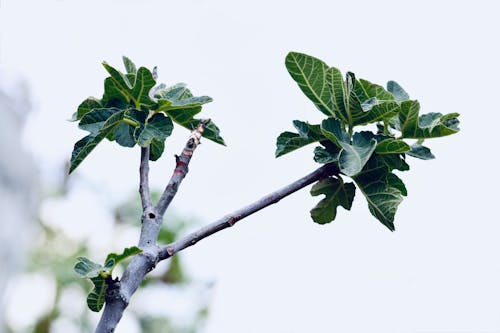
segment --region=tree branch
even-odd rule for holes
[[[185,147],[180,156],[176,156],[176,166],[169,182],[161,196],[156,206],[156,210],[159,215],[163,216],[166,210],[175,196],[180,184],[188,172],[188,166],[194,151],[199,144],[203,133],[210,120],[205,121],[201,121],[196,129],[194,129]]]
[[[139,191],[141,199],[142,207],[143,211],[146,211],[147,208],[152,207],[152,203],[150,194],[149,181],[149,165],[150,147],[141,147],[141,159],[139,171],[140,175],[140,182]]]
[[[180,156],[176,156],[176,166],[172,176],[156,207],[154,207],[151,201],[148,178],[149,172],[149,148],[141,148],[140,181],[139,189],[143,211],[141,219],[141,229],[139,245],[143,252],[133,257],[126,269],[120,281],[114,283],[112,289],[109,285],[106,294],[106,302],[104,310],[95,332],[100,333],[110,333],[114,331],[124,312],[129,303],[130,298],[137,289],[146,274],[156,266],[160,249],[156,244],[163,219],[163,215],[177,192],[178,188],[188,171],[188,166],[194,151],[198,146],[203,132],[209,121],[201,121],[197,128],[193,130]]]
[[[195,244],[199,241],[229,227],[231,227],[240,220],[260,210],[278,202],[283,198],[319,180],[332,175],[338,175],[339,171],[336,164],[330,163],[319,168],[313,172],[286,186],[276,191],[271,193],[252,203],[223,217],[216,221],[162,248],[159,254],[159,261],[166,259],[186,248]]]

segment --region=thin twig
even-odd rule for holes
[[[143,212],[147,210],[147,208],[152,207],[152,203],[150,194],[149,181],[149,165],[150,147],[142,147],[141,150],[141,159],[139,171],[140,175],[140,182],[139,191],[141,199]]]
[[[286,186],[276,191],[271,193],[252,203],[223,217],[216,221],[162,248],[159,255],[159,260],[167,259],[180,251],[195,244],[199,241],[229,227],[231,227],[240,220],[272,204],[275,204],[283,198],[319,180],[339,173],[338,167],[332,163],[319,168],[313,172]]]
[[[161,196],[156,206],[156,210],[159,215],[163,216],[166,210],[172,201],[176,194],[180,184],[188,172],[188,167],[193,153],[199,144],[200,140],[205,128],[208,124],[210,120],[206,121],[201,121],[195,130],[194,129],[185,147],[180,156],[176,156],[176,166],[169,182]]]

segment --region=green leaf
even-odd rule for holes
[[[154,161],[158,160],[161,156],[164,150],[165,145],[164,141],[161,141],[154,139],[151,141],[150,148],[150,155],[149,159],[152,161]]]
[[[311,217],[316,223],[323,224],[328,223],[334,220],[336,216],[338,206],[341,206],[350,211],[355,193],[355,187],[353,183],[344,183],[341,178],[328,177],[330,178],[323,179],[313,185],[310,192],[312,196],[316,196],[324,194],[325,198],[320,201],[311,211]]]
[[[342,129],[342,126],[340,121],[336,119],[330,117],[322,121],[321,126],[321,131],[324,136],[340,148],[342,147],[340,143],[349,143],[349,134]]]
[[[367,107],[367,103],[362,105],[366,108],[357,112],[353,112],[352,117],[352,126],[363,125],[386,119],[393,117],[398,114],[400,107],[396,102],[390,101],[385,101],[381,102],[377,100],[378,101],[375,102],[379,104],[372,103]]]
[[[359,133],[355,133],[353,137],[353,143],[351,144],[344,142],[339,142],[342,148],[338,156],[340,171],[344,174],[352,177],[360,172],[371,156],[375,149],[377,142],[374,138],[370,140],[365,139],[364,136]]]
[[[389,92],[379,85],[370,82],[370,81],[364,79],[360,79],[355,81],[354,85],[354,89],[355,93],[361,102],[365,102],[367,100],[371,98],[375,98],[381,101],[389,101],[394,100],[394,96]]]
[[[90,153],[108,134],[112,132],[117,124],[123,119],[125,111],[120,111],[115,113],[106,120],[103,124],[101,128],[97,133],[89,135],[78,141],[75,145],[72,154],[70,165],[69,173],[72,173],[79,165]]]
[[[435,157],[432,153],[429,148],[419,144],[415,144],[411,145],[411,150],[406,153],[407,155],[424,160],[428,160],[436,158]]]
[[[74,267],[74,271],[83,278],[93,278],[99,276],[100,272],[105,268],[101,265],[96,263],[85,257],[78,257],[77,262]]]
[[[171,119],[167,117],[162,113],[155,113],[152,117],[148,119],[144,125],[136,128],[136,133],[137,141],[138,145],[142,147],[146,147],[150,145],[153,139],[160,141],[164,141],[171,134],[173,129],[173,125]]]
[[[410,150],[411,149],[409,145],[405,142],[402,140],[397,140],[391,138],[380,141],[377,145],[375,151],[378,154],[385,154],[404,153]]]
[[[89,97],[81,103],[78,107],[77,112],[73,115],[72,120],[74,121],[82,119],[82,117],[94,109],[103,108],[103,106],[100,100],[93,97]]]
[[[291,76],[296,82],[305,95],[313,102],[320,111],[329,116],[337,117],[336,116],[333,105],[333,97],[327,82],[327,74],[328,66],[322,61],[314,57],[302,53],[290,52],[286,57],[285,64],[288,71]]]
[[[134,136],[135,127],[130,125],[126,123],[121,123],[115,128],[114,133],[114,138],[119,145],[126,147],[134,147],[136,143]]]
[[[405,154],[401,154],[397,153],[393,154],[376,154],[375,152],[367,163],[365,168],[372,168],[385,167],[388,171],[397,170],[401,171],[405,171],[409,170],[409,166],[405,160]]]
[[[155,95],[158,99],[158,110],[163,111],[179,109],[185,109],[190,108],[197,107],[202,105],[213,101],[211,97],[205,96],[194,97],[190,91],[184,83],[179,83],[171,87],[159,89],[155,91]]]
[[[311,125],[307,123],[298,120],[294,120],[293,123],[294,127],[297,129],[298,133],[288,132],[284,132],[279,135],[277,139],[277,148],[275,153],[275,157],[279,157],[285,154],[295,150],[311,143],[320,141],[326,138],[320,134],[321,132],[319,125]]]
[[[113,253],[108,254],[105,261],[107,267],[108,266],[110,270],[111,271],[122,261],[130,257],[140,253],[144,251],[136,246],[132,246],[132,247],[125,248],[124,250],[121,254]]]
[[[403,102],[404,101],[409,100],[409,95],[397,82],[390,80],[392,81],[388,81],[387,86],[387,90],[393,95],[395,100],[399,103]]]
[[[149,96],[150,90],[155,86],[156,82],[150,70],[144,67],[140,67],[135,77],[134,85],[131,91],[132,100],[136,103],[138,107],[142,106],[151,107],[154,103]]]
[[[122,57],[124,65],[128,74],[135,74],[137,73],[137,69],[135,65],[128,57],[124,56]]]
[[[328,86],[331,91],[332,95],[333,107],[335,117],[342,119],[345,123],[352,124],[350,113],[348,100],[348,96],[345,84],[341,72],[336,68],[332,67],[327,69],[326,74],[326,78]]]
[[[334,153],[333,153],[322,147],[316,147],[314,151],[314,161],[318,163],[324,164],[338,161],[338,152]]]
[[[403,193],[406,194],[406,189],[402,192],[404,185],[401,180],[389,172],[386,167],[382,166],[374,168],[366,168],[352,178],[367,200],[370,212],[375,217],[383,224],[392,231],[395,231],[394,222],[394,218],[398,205],[403,201]]]
[[[95,135],[100,131],[106,121],[114,114],[120,110],[116,108],[98,108],[93,110],[89,112],[83,117],[78,125],[80,129],[88,131]]]
[[[100,312],[100,311],[104,305],[105,301],[105,294],[107,289],[107,285],[104,278],[100,276],[98,276],[90,279],[94,285],[94,288],[89,294],[87,298],[87,304],[90,310],[96,312]]]
[[[403,138],[409,138],[422,139],[440,137],[449,135],[459,132],[458,126],[459,122],[457,118],[460,114],[456,113],[451,113],[443,116],[441,113],[433,113],[425,114],[419,117],[420,106],[419,101],[409,100],[401,103],[401,109],[399,115],[399,121],[396,125],[396,129],[400,130]]]
[[[143,106],[149,107],[153,105],[154,103],[149,96],[149,93],[156,83],[151,72],[146,67],[140,67],[136,74],[137,75],[130,74],[126,75],[117,70],[105,62],[102,64],[111,76],[105,80],[105,93],[102,100],[108,102],[116,99],[121,100],[126,104],[130,104],[139,109]],[[131,83],[131,78],[135,79],[133,83]]]

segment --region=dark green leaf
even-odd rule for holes
[[[387,90],[393,95],[395,100],[399,103],[403,102],[404,101],[409,100],[409,95],[397,82],[390,80],[387,84]]]
[[[136,131],[140,131],[136,134],[138,146],[145,147],[149,146],[152,140],[155,139],[158,141],[164,141],[171,134],[173,129],[173,125],[171,119],[167,117],[162,113],[155,113],[152,117],[148,119],[144,125],[136,128]]]
[[[149,159],[152,161],[155,161],[159,159],[163,153],[165,144],[164,141],[161,141],[154,139],[151,141],[150,148],[150,155]]]
[[[358,187],[367,200],[370,212],[374,216],[383,224],[392,231],[395,231],[394,222],[394,218],[398,205],[403,201],[403,191],[404,185],[399,178],[394,175],[390,176],[391,174],[384,165],[376,168],[366,168],[353,177]],[[406,195],[406,188],[404,192]]]
[[[121,123],[115,128],[114,133],[114,138],[119,145],[126,147],[131,147],[135,146],[136,142],[135,143],[134,135],[135,127],[130,125],[126,123]]]
[[[336,216],[338,206],[341,206],[348,210],[351,208],[355,193],[355,187],[353,183],[344,183],[341,178],[336,178],[330,177],[319,181],[313,185],[310,192],[312,196],[316,196],[324,194],[325,198],[320,201],[311,211],[311,217],[316,223],[323,224],[328,223],[334,220]]]
[[[401,110],[399,114],[399,121],[396,128],[401,131],[403,138],[413,138],[420,139],[440,137],[453,134],[458,132],[458,113],[453,113],[445,115],[438,113],[431,113],[423,115],[419,117],[420,106],[418,101],[409,100],[401,103]]]
[[[428,160],[436,158],[435,157],[430,150],[430,149],[422,145],[418,144],[414,144],[412,145],[411,146],[411,150],[406,153],[407,155],[424,160]]]
[[[91,134],[87,136],[80,140],[75,144],[70,163],[70,168],[69,173],[73,172],[78,166],[90,153],[109,133],[113,131],[115,127],[123,118],[125,111],[121,111],[115,113],[106,120],[99,131],[95,134]]]
[[[341,148],[341,142],[345,143],[349,143],[349,134],[342,129],[342,126],[339,120],[330,117],[322,121],[321,126],[321,131],[323,135],[340,148]]]
[[[81,103],[78,107],[77,112],[73,115],[72,120],[78,120],[82,119],[83,116],[94,109],[100,108],[104,107],[103,106],[100,100],[93,97],[89,97]]]
[[[367,107],[367,104],[363,104],[364,110],[352,113],[352,126],[363,125],[375,122],[380,120],[387,119],[393,117],[397,114],[399,110],[399,106],[396,102],[390,101],[384,101],[382,102],[377,100],[377,104],[370,104],[370,107]]]
[[[284,132],[279,135],[277,139],[277,148],[275,154],[276,157],[278,157],[302,147],[311,143],[320,141],[326,139],[321,134],[319,125],[311,125],[305,122],[294,120],[293,123],[295,128],[297,129],[298,133],[288,132]]]
[[[290,52],[286,57],[285,64],[287,69],[291,76],[296,82],[304,93],[316,106],[320,111],[329,116],[336,117],[333,106],[333,99],[332,94],[328,86],[326,72],[328,70],[328,66],[321,60],[305,54],[294,52]]]
[[[134,85],[131,91],[131,99],[135,102],[137,107],[144,106],[150,106],[154,104],[149,95],[150,90],[155,86],[156,82],[153,77],[152,73],[145,67],[140,67],[136,74],[135,79]]]
[[[402,153],[406,152],[410,150],[410,146],[405,142],[402,140],[398,140],[390,138],[391,139],[386,139],[381,141],[377,144],[375,152],[378,154],[387,154]]]
[[[314,151],[314,161],[318,163],[324,164],[338,161],[338,152],[334,153],[333,153],[322,147],[316,147]]]
[[[116,108],[101,108],[97,109],[94,109],[88,113],[83,117],[78,125],[80,129],[88,131],[94,135],[96,135],[101,129],[106,121],[114,114],[120,110]]]
[[[366,168],[372,168],[385,167],[389,172],[395,169],[401,171],[405,171],[409,170],[409,166],[406,162],[404,158],[405,154],[376,154],[375,152],[367,163]]]
[[[100,311],[104,305],[105,301],[105,296],[107,285],[104,278],[100,276],[90,279],[94,285],[94,288],[89,294],[87,298],[87,304],[90,310],[96,312],[100,312]]]

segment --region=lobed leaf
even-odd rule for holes
[[[367,200],[370,212],[375,217],[391,231],[395,231],[394,222],[394,217],[398,206],[403,200],[403,189],[404,185],[401,180],[391,173],[383,165],[375,168],[366,168],[356,175],[352,177],[356,184]],[[404,189],[404,194],[406,194],[406,189]]]
[[[321,164],[336,162],[338,161],[338,157],[339,153],[338,151],[334,153],[322,147],[316,147],[314,151],[314,161]]]
[[[314,222],[321,224],[329,223],[335,219],[337,212],[337,206],[343,206],[346,210],[350,210],[351,208],[355,193],[355,187],[353,183],[344,183],[341,178],[328,177],[330,178],[323,179],[314,184],[310,192],[312,196],[316,196],[324,194],[325,198],[320,201],[311,211],[311,216]]]
[[[375,150],[377,142],[374,138],[367,140],[359,133],[355,133],[353,137],[353,143],[351,144],[344,142],[339,142],[342,148],[338,158],[340,171],[344,174],[351,177],[359,173],[368,161]]]
[[[278,157],[300,148],[311,143],[320,141],[326,139],[321,133],[319,125],[311,125],[307,123],[298,120],[294,120],[293,123],[295,128],[297,129],[298,133],[288,132],[284,132],[279,135],[277,139],[275,156]]]
[[[159,141],[164,141],[171,134],[173,129],[173,125],[171,119],[162,113],[157,113],[148,119],[147,119],[145,124],[141,124],[140,126],[136,128],[135,135],[136,136],[138,145],[142,147],[146,147],[150,145],[153,139]]]
[[[458,126],[459,122],[457,118],[460,114],[456,113],[451,113],[443,116],[441,113],[430,113],[419,116],[420,105],[418,101],[409,100],[401,102],[401,108],[396,126],[396,129],[400,130],[403,138],[409,138],[422,139],[440,137],[457,133],[459,130]]]
[[[75,145],[71,156],[69,173],[72,173],[80,164],[101,141],[109,134],[113,131],[117,124],[123,119],[125,111],[120,111],[113,114],[105,121],[100,129],[96,133],[92,133],[89,135],[78,141]]]
[[[105,280],[101,275],[90,279],[94,285],[94,287],[87,297],[87,304],[90,310],[94,312],[100,312],[104,305],[105,301],[105,295],[107,288],[107,283],[106,285]]]

